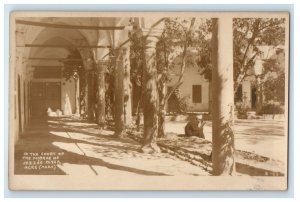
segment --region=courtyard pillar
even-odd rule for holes
[[[75,81],[75,114],[76,116],[80,116],[80,91],[79,78],[76,78]]]
[[[124,82],[123,84],[124,75],[123,60],[122,49],[119,49],[115,51],[115,57],[112,58],[114,66],[114,77],[115,75],[114,82],[114,99],[115,97],[114,104],[114,111],[115,131],[115,136],[120,137],[124,136],[123,135],[124,129],[124,113],[123,115],[124,107]]]
[[[127,45],[126,46],[122,48],[122,62],[124,74],[123,79],[124,97],[124,123],[126,126],[130,126],[132,123],[132,85],[130,79],[130,47],[131,46]]]
[[[88,100],[88,119],[90,122],[94,122],[95,118],[95,90],[94,85],[95,87],[95,81],[94,70],[92,69],[90,70],[87,71],[88,94],[87,92]]]
[[[106,65],[105,61],[98,61],[97,64],[97,122],[102,129],[105,125],[105,85],[105,77]]]
[[[144,50],[143,73],[143,103],[144,125],[144,139],[143,144],[141,150],[146,153],[160,152],[160,150],[156,143],[158,132],[158,122],[159,98],[157,84],[157,77],[156,54],[156,45],[162,33],[162,29],[154,28],[151,27],[154,24],[148,25],[152,28],[146,28],[148,27],[142,29],[144,44]]]
[[[212,81],[213,100],[212,107],[212,153],[213,171],[214,175],[232,175],[235,169],[234,156],[234,134],[232,129],[234,104],[233,75],[233,46],[232,17],[223,16],[220,18],[214,18],[213,21],[212,48],[212,64],[213,62]]]

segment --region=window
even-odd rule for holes
[[[193,103],[201,103],[202,101],[202,86],[200,85],[193,85],[192,88],[192,99]]]

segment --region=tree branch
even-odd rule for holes
[[[249,60],[245,66],[244,71],[242,73],[242,77],[241,79],[236,81],[236,84],[234,89],[234,93],[236,93],[237,90],[240,83],[242,83],[243,80],[248,76],[250,75],[247,74],[247,70],[248,71],[250,66],[250,62],[254,60],[256,57],[258,53],[257,51]]]
[[[195,22],[195,18],[192,18],[190,26],[188,32],[186,34],[184,47],[182,55],[182,62],[181,67],[180,76],[177,82],[173,87],[170,92],[169,92],[165,98],[164,103],[166,103],[170,97],[174,92],[183,82],[183,76],[186,64],[186,56],[187,52],[188,42],[193,25],[194,27]]]

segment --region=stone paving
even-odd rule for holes
[[[266,120],[262,119],[254,120],[242,120],[240,119],[235,121],[234,129],[235,135],[235,145],[236,149],[253,153],[270,158],[271,159],[280,161],[285,162],[287,158],[287,136],[285,133],[285,122],[282,120]],[[166,125],[166,129],[167,133],[172,134],[184,134],[184,127],[186,124],[186,120],[181,120],[177,121],[168,121]],[[212,141],[212,126],[210,121],[207,121],[207,123],[204,127],[205,140]]]
[[[285,132],[285,123],[283,120],[261,119],[249,119],[245,120],[237,119],[234,124],[235,140],[237,171],[250,175],[282,175],[286,172],[287,158],[287,135]],[[184,126],[187,124],[186,117],[171,117],[166,124],[167,139],[161,141],[161,142],[176,150],[181,150],[181,156],[183,153],[186,159],[192,160],[192,164],[199,164],[199,161],[195,162],[194,155],[196,151],[197,156],[202,156],[202,158],[207,159],[207,157],[211,151],[212,129],[212,124],[209,120],[204,127],[205,140],[200,141],[199,138],[194,138],[190,141],[189,138],[184,138],[180,137],[184,132]],[[209,171],[211,168],[211,162],[210,162],[205,166]]]
[[[204,130],[206,139],[194,137],[187,138],[182,136],[185,121],[168,121],[166,126],[167,134],[167,138],[159,139],[158,143],[163,153],[149,154],[140,153],[140,138],[141,134],[132,130],[128,137],[122,139],[114,138],[112,130],[100,130],[96,124],[91,124],[77,118],[63,117],[61,118],[53,118],[46,120],[34,120],[27,129],[27,132],[22,135],[15,148],[15,174],[37,174],[100,175],[167,175],[211,175],[211,122],[206,123]],[[236,122],[235,130],[237,169],[241,174],[254,175],[282,175],[285,169],[284,156],[279,152],[272,152],[270,145],[278,144],[278,140],[282,145],[284,141],[284,126],[282,121],[258,120],[240,120]],[[24,152],[33,152],[37,153],[44,152],[64,152],[56,169],[24,169]]]
[[[115,175],[147,175],[184,176],[188,175],[193,176],[210,175],[205,169],[198,167],[167,153],[145,154],[139,152],[140,144],[132,139],[120,139],[112,137],[113,132],[108,130],[100,130],[96,124],[88,123],[84,121],[68,118],[57,118],[46,120],[34,120],[27,129],[27,132],[22,135],[16,145],[15,150],[15,174],[55,174],[61,175],[65,174],[70,175],[102,175],[106,176]],[[55,170],[50,168],[48,169],[24,169],[24,152],[31,153],[52,152],[59,153],[63,153],[59,160],[60,162]]]

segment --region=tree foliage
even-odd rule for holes
[[[276,102],[282,105],[285,101],[285,74],[284,70],[280,69],[279,65],[277,64],[275,60],[270,59],[270,60],[265,61],[264,66],[264,70],[266,75],[263,82],[263,91],[266,103],[267,102]]]
[[[208,76],[211,69],[211,50],[210,46],[211,28],[211,19],[187,18],[167,18],[165,22],[165,28],[161,38],[157,45],[157,59],[160,86],[165,83],[170,82],[172,73],[178,75],[178,81],[174,85],[171,91],[166,96],[166,102],[173,92],[182,84],[185,68],[191,67],[198,68],[201,75]]]
[[[238,87],[244,80],[249,75],[249,71],[253,68],[256,59],[261,53],[259,46],[265,45],[270,46],[284,45],[285,35],[285,20],[281,18],[233,18],[233,29],[234,51],[234,70],[235,92]]]
[[[64,64],[63,72],[63,76],[67,81],[71,79],[72,78],[76,80],[82,78],[84,73],[83,61],[82,63],[80,52],[75,49],[74,48],[63,62]]]
[[[67,57],[63,62],[64,65],[62,75],[65,79],[66,81],[70,81],[71,83],[71,79],[75,79],[75,83],[78,79],[80,83],[79,90],[80,94],[79,95],[79,103],[82,113],[85,113],[85,109],[84,109],[86,105],[84,97],[85,97],[85,87],[87,83],[86,81],[85,72],[83,64],[80,53],[77,49],[72,49]]]

